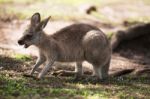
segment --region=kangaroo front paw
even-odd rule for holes
[[[39,80],[43,77],[43,74],[40,73],[36,79]]]
[[[33,77],[34,80],[41,80],[41,78],[37,77]]]

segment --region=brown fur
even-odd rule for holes
[[[27,47],[31,45],[36,45],[39,49],[39,57],[32,71],[31,70],[31,75],[32,75],[37,67],[46,61],[46,65],[39,75],[38,78],[39,78],[43,77],[50,68],[55,61],[64,62],[77,62],[77,65],[75,71],[79,76],[82,75],[82,63],[83,61],[87,61],[93,65],[94,70],[94,74],[101,79],[107,78],[108,74],[109,64],[110,66],[111,53],[111,49],[110,44],[105,34],[100,30],[94,26],[93,26],[86,24],[74,24],[66,27],[58,31],[52,35],[46,35],[43,30],[43,29],[47,23],[49,18],[46,19],[42,21],[40,21],[40,13],[36,13],[32,16],[31,20],[31,24],[24,34],[24,36],[17,42],[21,45],[25,45],[25,47]],[[29,34],[33,36],[29,39],[25,36]]]

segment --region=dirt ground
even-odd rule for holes
[[[94,25],[98,27],[107,34],[110,32],[114,32],[114,30],[117,30],[121,28],[127,28],[124,24],[125,20],[129,17],[131,18],[135,18],[141,16],[148,16],[150,15],[146,12],[149,12],[150,8],[149,9],[150,6],[141,1],[137,2],[134,1],[131,3],[125,1],[123,2],[114,3],[112,1],[110,4],[106,2],[100,7],[97,8],[97,11],[104,15],[108,17],[108,19],[112,22],[121,22],[117,25],[113,25],[109,23],[104,23],[103,20],[99,20],[89,15],[85,17],[87,18],[82,18],[78,20],[60,21],[61,20],[50,21],[45,29],[46,33],[50,34],[60,29],[61,28],[76,22],[81,22],[88,23]],[[110,69],[110,73],[111,73],[115,71],[127,69],[134,69],[133,74],[136,74],[138,70],[142,70],[146,68],[149,68],[150,62],[150,56],[149,49],[150,49],[149,45],[150,41],[149,39],[149,35],[145,35],[147,36],[137,38],[129,41],[125,41],[120,44],[120,45],[112,55],[112,59]],[[25,20],[23,21],[19,20],[15,17],[5,17],[5,14],[0,15],[2,16],[0,20],[0,49],[10,49],[18,53],[33,55],[33,56],[37,55],[37,49],[33,47],[28,48],[30,49],[25,49],[17,44],[17,41],[21,36],[26,27],[29,22],[29,20]],[[7,3],[3,4],[2,8],[6,8],[11,6],[11,7],[23,9],[23,7],[29,5],[32,7],[36,6],[40,7],[46,4],[41,2],[40,1],[40,6],[32,3],[26,4],[22,7],[23,4]],[[84,66],[89,68],[89,64],[85,63]],[[1,51],[2,55],[6,52]],[[136,10],[140,7],[142,7],[142,9]],[[71,11],[73,10],[77,11],[73,7]],[[68,9],[65,6],[66,10]],[[61,6],[64,7],[64,5]],[[68,13],[70,13],[69,10]],[[44,6],[47,7],[49,6]]]

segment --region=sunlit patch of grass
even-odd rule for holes
[[[15,60],[22,61],[30,61],[32,59],[31,56],[27,55],[20,54],[16,54],[12,56]]]
[[[146,16],[141,16],[143,17],[138,17],[130,18],[126,19],[127,21],[131,23],[138,22],[142,22],[146,23],[150,22],[150,17]]]
[[[60,79],[54,77],[52,78],[45,78],[40,80],[36,80],[29,78],[23,78],[23,77],[19,79],[11,79],[11,77],[3,75],[0,75],[0,95],[6,98],[15,97],[21,98],[25,97],[26,98],[30,97],[32,98],[36,97],[41,98],[50,98],[48,97],[55,98],[66,99],[70,98],[74,99],[78,98],[85,99],[105,99],[114,98],[129,99],[146,98],[148,99],[150,96],[149,97],[150,91],[148,83],[149,84],[150,83],[148,79],[146,78],[139,78],[135,79],[131,77],[126,77],[112,78],[110,79],[106,82],[101,82],[94,84],[89,82],[89,83],[71,82],[66,81],[63,77]],[[57,86],[58,81],[60,83],[64,83],[64,84]],[[51,86],[54,84],[56,86]],[[61,82],[59,81],[62,80]]]
[[[35,87],[30,87],[30,84],[31,83],[32,86],[32,79],[29,84],[28,80],[27,79],[23,79],[23,78],[18,80],[14,79],[9,79],[11,78],[7,77],[1,75],[0,78],[1,83],[3,84],[1,85],[0,86],[1,87],[0,92],[1,96],[4,96],[5,98],[12,97],[19,97],[23,96],[22,97],[26,96],[26,97],[28,96],[33,97],[38,96],[40,98],[44,97],[47,98],[50,96],[51,97],[56,98],[60,96],[61,96],[60,99],[71,98],[72,96],[72,98],[77,96],[80,97],[93,97],[95,94],[99,96],[103,96],[104,95],[99,95],[101,94],[97,91],[96,93],[91,90],[87,89],[67,88],[64,86],[64,88],[55,88],[45,87],[45,85],[42,86],[44,87],[39,86],[38,83],[39,81],[37,81],[37,86]],[[40,84],[43,83],[44,85],[45,81],[40,82]],[[46,94],[45,95],[45,96],[42,95]]]
[[[27,92],[26,86],[24,86],[25,84],[25,80],[24,79],[20,79],[18,80],[12,79],[3,75],[0,75],[0,79],[2,84],[0,87],[1,87],[0,90],[1,95],[5,95],[3,96],[11,94],[10,95],[16,94],[20,95],[24,93],[25,92]]]
[[[107,36],[110,41],[111,39],[114,34],[113,32],[109,32],[111,33],[107,33]]]
[[[92,15],[98,19],[101,21],[99,22],[102,22],[107,23],[105,22],[110,23],[111,22],[108,18],[99,12],[92,12],[92,14],[90,15]]]

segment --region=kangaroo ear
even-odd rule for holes
[[[40,29],[44,29],[48,22],[51,17],[50,15],[49,17],[40,22],[39,27]]]
[[[41,18],[40,17],[40,13],[36,12],[38,13],[34,13],[31,18],[31,25],[35,26],[40,23]]]

